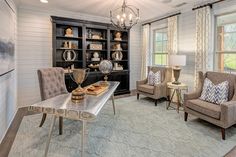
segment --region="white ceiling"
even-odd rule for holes
[[[56,9],[66,10],[69,11],[85,13],[95,15],[107,17],[109,17],[109,12],[110,10],[121,6],[123,0],[48,0],[49,2],[48,4],[44,4],[39,1],[41,0],[13,0],[19,5],[23,5],[39,7],[51,9],[51,8]],[[183,8],[189,7],[189,9],[190,9],[197,4],[205,3],[209,1],[214,1],[212,0],[171,0],[173,1],[169,3],[165,3],[162,1],[169,1],[167,0],[127,0],[127,4],[133,5],[140,9],[141,22],[142,21],[144,21],[167,14],[168,13],[177,11]],[[184,6],[179,8],[175,8],[176,5],[183,3],[184,1],[188,4]]]

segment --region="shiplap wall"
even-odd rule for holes
[[[178,54],[181,54],[186,55],[186,66],[182,67],[181,75],[180,78],[181,82],[182,82],[188,85],[190,91],[193,90],[194,81],[195,57],[195,38],[196,34],[195,29],[196,25],[195,18],[195,12],[191,11],[189,11],[181,14],[179,17],[178,34],[179,34],[178,39]]]
[[[0,144],[4,137],[14,117],[17,110],[16,97],[17,97],[16,84],[17,80],[16,75],[17,68],[15,66],[15,70],[7,74],[0,77]],[[9,0],[7,0],[12,9],[17,13],[17,10],[15,5],[13,1]],[[17,21],[17,15],[15,14],[13,18],[15,25],[15,29],[16,31]],[[3,20],[0,18],[1,20],[0,25],[0,29],[3,30],[5,29],[1,27],[4,22],[10,22],[8,21]],[[3,4],[6,2],[2,0],[1,4],[2,6],[0,7],[8,7],[7,4]],[[15,40],[15,54],[16,56],[17,43]],[[2,12],[0,11],[1,12],[0,15],[3,16],[4,16],[4,12]],[[0,33],[0,37],[2,37],[1,33],[5,33],[3,31]],[[17,32],[15,32],[16,34],[14,35],[17,35]],[[2,35],[5,36],[6,34]]]
[[[18,107],[27,106],[40,100],[40,95],[37,75],[36,71],[40,68],[51,67],[52,65],[52,27],[50,19],[50,15],[56,16],[67,17],[71,18],[88,20],[102,22],[109,22],[108,18],[101,17],[78,13],[60,10],[48,10],[37,8],[30,7],[24,6],[26,7],[19,7],[18,16],[18,58],[17,62],[18,70]],[[131,81],[130,88],[133,89],[135,88],[135,80],[138,80],[140,77],[140,51],[140,26],[138,25],[131,29],[131,52],[130,56],[131,60],[130,66],[131,72]]]
[[[196,11],[188,10],[183,10],[181,15],[179,17],[179,37],[178,42],[179,54],[185,54],[187,57],[187,62],[185,68],[184,66],[181,75],[180,80],[185,83],[188,84],[190,92],[191,91],[195,89],[193,88],[194,82],[194,74],[195,62],[196,38],[196,26],[195,15]],[[214,17],[218,15],[226,14],[227,13],[236,12],[236,1],[234,0],[226,0],[228,1],[221,2],[213,6],[213,13]],[[213,57],[213,61],[215,57],[211,55],[210,57]],[[215,37],[212,38],[215,40]],[[214,30],[214,25],[213,28]]]

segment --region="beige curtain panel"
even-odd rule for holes
[[[141,56],[142,60],[141,67],[141,79],[145,79],[147,75],[147,67],[149,63],[147,62],[149,62],[150,46],[150,26],[149,24],[142,26],[142,52]]]
[[[194,80],[195,89],[198,85],[198,71],[206,72],[207,71],[211,69],[211,58],[209,57],[211,53],[211,35],[212,31],[211,27],[212,20],[211,15],[212,17],[211,8],[208,6],[197,10],[196,13],[196,42],[195,61],[195,82]]]
[[[172,54],[176,54],[178,50],[178,46],[177,48],[178,42],[178,16],[174,16],[172,17],[171,17],[167,19],[168,21],[168,26],[167,30],[168,28],[167,37],[168,41],[167,42],[167,49],[168,55]]]

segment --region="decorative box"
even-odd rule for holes
[[[90,44],[89,47],[91,50],[102,50],[102,44]]]

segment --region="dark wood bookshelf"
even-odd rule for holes
[[[90,38],[86,38],[87,41],[94,41],[103,42],[107,42],[107,39],[96,39]]]
[[[86,51],[106,51],[104,52],[109,51],[105,49],[99,50],[100,49],[95,50],[91,49],[86,49]]]
[[[74,49],[70,48],[72,49],[66,48],[58,48],[55,50],[72,50],[79,51],[83,51],[83,49]]]
[[[80,40],[81,39],[82,40],[84,38],[80,37],[72,37],[60,36],[56,36],[56,38],[61,38],[67,40]]]
[[[97,69],[95,69],[88,67],[92,64],[95,65],[101,63],[99,62],[103,60],[111,60],[112,63],[123,67],[123,70],[116,70],[114,69],[108,77],[108,81],[119,81],[120,85],[115,92],[115,94],[123,94],[130,93],[129,84],[130,79],[129,60],[130,43],[129,42],[129,31],[123,30],[116,30],[111,24],[75,19],[61,17],[51,16],[52,25],[53,31],[53,67],[61,67],[65,69],[65,71],[73,66],[75,68],[90,68],[90,71],[88,77],[84,82],[82,86],[88,85],[104,79],[104,75]],[[65,73],[65,81],[68,91],[70,92],[78,87],[71,78],[70,73]],[[120,44],[122,50],[118,50],[123,54],[123,58],[120,60],[116,60],[112,58],[112,54],[116,52],[113,48],[115,44]],[[70,60],[68,61],[64,59],[65,51],[73,51],[76,56],[74,60]],[[122,40],[115,40],[115,35],[116,31],[121,33]],[[72,31],[73,36],[65,36],[65,32],[69,27]],[[95,61],[91,60],[96,52],[99,55],[100,61]],[[91,45],[97,45],[101,47],[98,49],[91,49]]]
[[[128,43],[128,41],[126,40],[111,40],[111,42],[121,42]]]

